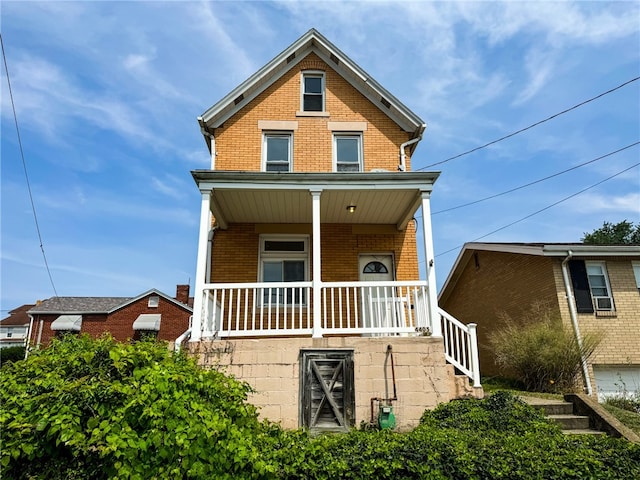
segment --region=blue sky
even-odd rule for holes
[[[194,283],[200,197],[189,171],[209,167],[209,157],[195,118],[313,26],[427,123],[427,131],[412,160],[414,169],[426,167],[518,130],[640,76],[640,2],[365,2],[1,2],[2,33],[24,153],[44,247],[57,293],[61,296],[134,296],[153,287],[172,295],[177,283]],[[640,80],[595,101],[495,145],[428,169],[442,171],[431,198],[434,212],[477,200],[592,160],[640,140]],[[20,154],[4,69],[2,73],[1,218],[1,310],[54,296],[40,249]],[[443,283],[462,245],[556,202],[640,162],[640,147],[634,147],[510,195],[432,216],[435,248],[436,258],[438,285]],[[572,242],[608,221],[640,221],[640,167],[636,167],[569,200],[483,239],[487,241],[542,242]]]

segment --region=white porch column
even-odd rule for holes
[[[211,227],[211,213],[210,208],[211,192],[201,190],[202,198],[198,242],[198,247],[196,271],[193,312],[192,330],[190,340],[192,342],[200,341],[202,329],[202,327],[206,321],[203,316],[204,285],[209,280],[205,278],[207,270],[207,252],[209,231]]]
[[[428,306],[432,332],[432,336],[437,337],[442,337],[442,333],[441,322],[438,308],[437,291],[435,269],[434,249],[433,244],[431,219],[430,204],[430,192],[424,191],[421,193],[422,201],[423,234],[425,262],[426,268],[426,276],[428,284]]]
[[[312,261],[313,265],[312,280],[313,304],[313,330],[312,337],[317,338],[322,337],[322,328],[321,289],[322,285],[321,276],[321,255],[320,210],[320,199],[322,190],[309,190],[312,197]]]

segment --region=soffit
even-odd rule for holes
[[[213,192],[212,212],[216,218],[224,218],[229,223],[312,223],[312,197],[308,190],[224,190],[218,189]],[[320,219],[322,223],[389,224],[396,224],[404,212],[415,202],[417,193],[415,190],[338,190],[322,192],[320,202]],[[347,211],[348,205],[356,205],[356,210],[353,214]]]

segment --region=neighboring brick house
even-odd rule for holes
[[[576,244],[508,243],[467,243],[461,251],[440,293],[439,300],[441,306],[463,321],[477,323],[482,376],[498,374],[488,339],[492,331],[500,326],[499,316],[504,313],[515,320],[537,303],[547,307],[568,326],[581,334],[596,331],[604,332],[604,339],[586,366],[588,373],[584,388],[594,394],[606,395],[622,390],[623,381],[629,391],[640,390],[640,245],[616,246]]]
[[[197,119],[211,156],[211,168],[191,172],[202,195],[191,350],[199,353],[202,364],[223,366],[232,374],[252,384],[257,391],[250,400],[261,408],[262,415],[287,427],[343,429],[378,415],[378,404],[393,403],[400,427],[416,425],[424,409],[463,394],[482,394],[474,358],[475,332],[439,310],[437,301],[429,199],[438,172],[411,172],[411,156],[425,131],[425,123],[313,28]],[[454,375],[454,369],[445,358],[474,381],[475,390]],[[421,281],[418,247],[426,260]],[[415,219],[417,210],[423,210],[420,226]],[[460,339],[456,345],[442,333]]]
[[[31,308],[35,306],[31,304],[28,304],[9,311],[9,316],[0,321],[0,348],[16,346],[25,346],[30,319],[27,312]]]
[[[178,285],[175,299],[153,288],[137,297],[54,297],[38,303],[27,312],[32,318],[29,345],[35,347],[48,344],[54,336],[69,333],[86,333],[93,337],[97,337],[108,331],[117,341],[126,341],[138,339],[145,335],[151,335],[161,340],[174,341],[189,328],[192,314],[192,301],[189,297],[189,285]]]

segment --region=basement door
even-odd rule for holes
[[[300,425],[313,431],[346,431],[354,425],[355,417],[353,350],[302,350],[301,355],[300,396]]]

